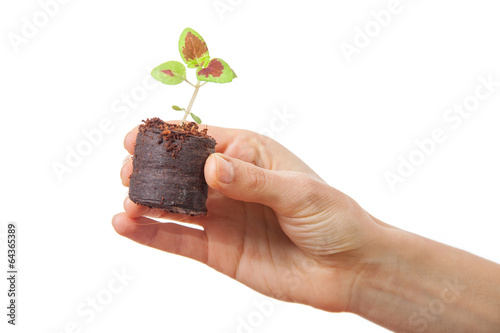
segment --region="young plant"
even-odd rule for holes
[[[201,124],[201,119],[192,113],[191,110],[199,89],[208,82],[223,83],[231,82],[236,77],[235,73],[224,60],[217,58],[210,58],[208,49],[204,40],[197,32],[190,28],[186,28],[182,33],[179,40],[179,51],[184,62],[188,68],[195,68],[196,72],[197,84],[192,84],[186,77],[186,66],[178,61],[168,61],[154,68],[151,74],[157,80],[162,83],[169,85],[176,85],[185,82],[196,88],[186,109],[175,105],[171,107],[177,111],[183,111],[184,115],[182,119],[181,126],[185,121],[189,114],[195,122]]]

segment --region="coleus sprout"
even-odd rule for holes
[[[183,111],[184,115],[181,124],[183,124],[189,114],[197,124],[201,124],[201,119],[192,113],[191,110],[199,89],[208,82],[223,83],[231,82],[236,77],[235,73],[226,62],[219,58],[210,58],[208,49],[204,40],[197,32],[190,28],[186,28],[182,33],[179,40],[179,51],[184,62],[188,68],[196,68],[197,83],[195,85],[188,81],[186,77],[186,66],[178,61],[169,61],[162,64],[153,69],[151,74],[157,80],[168,85],[176,85],[185,81],[195,88],[194,92],[186,109],[175,105],[171,107],[177,111]]]

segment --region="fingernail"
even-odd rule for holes
[[[132,155],[129,154],[129,155],[125,157],[122,163],[122,167],[124,165],[131,159]]]
[[[233,167],[231,163],[220,156],[218,155],[214,155],[216,159],[216,163],[217,167],[216,169],[217,173],[217,178],[219,182],[226,184],[230,184],[233,180],[234,176],[234,172]]]

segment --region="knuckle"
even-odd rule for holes
[[[301,174],[297,176],[294,187],[298,190],[294,191],[296,195],[295,200],[296,201],[295,210],[298,214],[310,215],[320,212],[342,212],[349,211],[352,207],[351,199],[346,195],[341,192],[336,190],[327,184],[312,177]]]
[[[255,193],[259,193],[265,190],[267,186],[268,178],[267,173],[262,169],[258,167],[252,166],[252,171],[247,173],[247,182],[248,190],[249,190]]]
[[[266,156],[267,142],[268,138],[257,133],[248,131],[243,135],[239,138],[239,142],[236,146],[238,147],[237,156],[240,159],[258,166],[265,166],[262,162],[263,157]]]
[[[325,193],[320,183],[316,180],[309,177],[300,177],[300,178],[296,185],[297,188],[300,189],[300,198],[299,202],[301,202],[302,206],[309,207],[315,206],[322,202],[325,198]]]
[[[153,247],[157,237],[158,231],[158,226],[155,225],[153,228],[151,228],[149,233],[145,235],[145,237],[143,243],[145,245],[151,247]]]

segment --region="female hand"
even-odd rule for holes
[[[208,126],[208,133],[217,140],[216,153],[209,156],[205,166],[205,177],[210,187],[207,201],[208,215],[193,217],[170,213],[137,205],[128,198],[124,202],[125,212],[114,217],[113,224],[119,234],[145,245],[198,260],[264,294],[281,300],[301,303],[332,311],[346,311],[351,295],[351,288],[361,265],[359,260],[369,249],[369,239],[375,237],[378,229],[375,221],[349,197],[329,186],[303,162],[288,150],[270,138],[248,131]],[[149,218],[160,218],[191,223],[202,226],[203,230],[191,228],[171,223],[156,223]],[[121,176],[124,185],[128,186],[133,162],[129,160],[122,168]],[[137,132],[137,127],[126,136],[125,147],[132,155]]]

